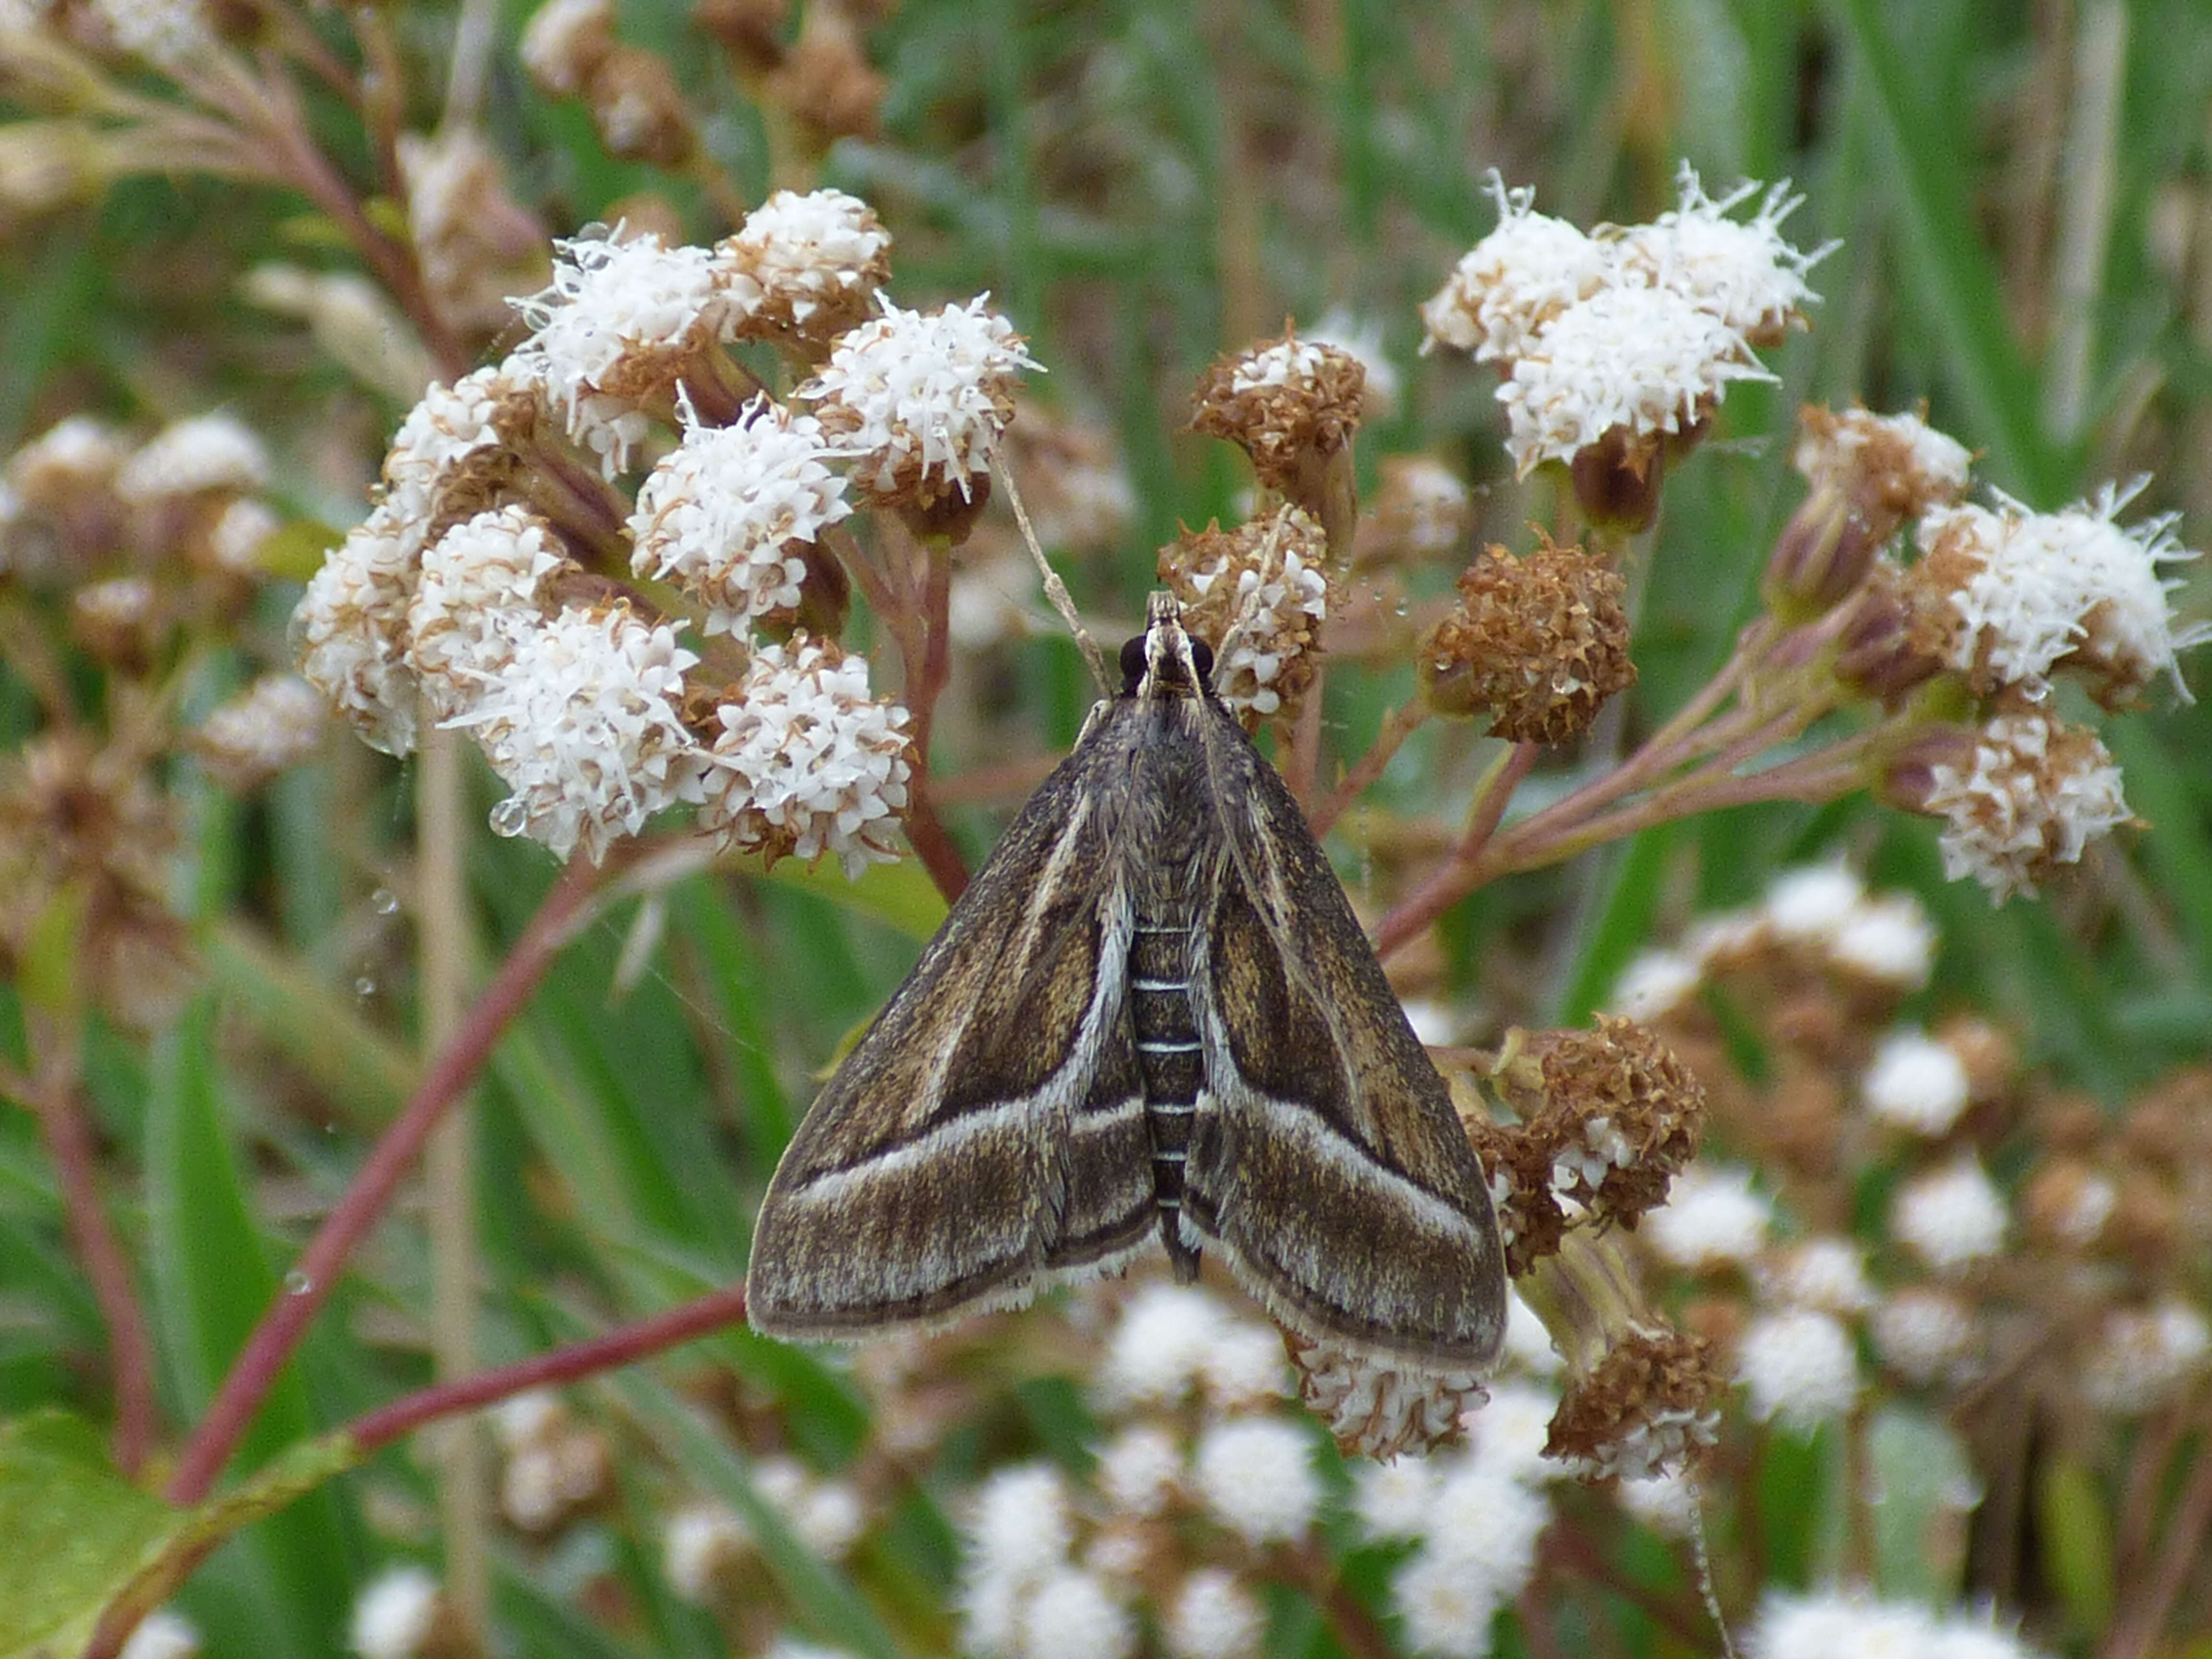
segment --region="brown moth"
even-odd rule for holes
[[[1156,1229],[1179,1280],[1194,1279],[1206,1249],[1287,1329],[1402,1366],[1480,1370],[1497,1355],[1506,1310],[1503,1252],[1482,1167],[1290,791],[1210,688],[1211,650],[1185,632],[1173,596],[1152,595],[1146,634],[1122,649],[1123,690],[1093,708],[1075,750],[1027,803],[913,970],[818,1097],[780,1163],[761,1209],[747,1279],[750,1321],[762,1332],[796,1339],[848,1339],[1026,1301],[1043,1283],[1120,1267]]]

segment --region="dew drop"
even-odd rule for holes
[[[378,988],[377,981],[372,975],[363,975],[356,978],[354,986],[357,997],[366,998],[374,995]]]
[[[313,1282],[311,1277],[304,1272],[295,1268],[287,1273],[284,1278],[283,1284],[287,1294],[296,1297],[308,1294],[313,1288]]]
[[[380,887],[371,894],[370,903],[377,915],[388,915],[396,914],[400,909],[400,901],[397,894],[389,889]]]

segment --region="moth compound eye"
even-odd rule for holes
[[[1192,659],[1201,684],[1210,687],[1214,656],[1212,649],[1205,641],[1194,638],[1191,641]]]
[[[1125,681],[1124,692],[1134,692],[1147,667],[1146,636],[1139,635],[1128,639],[1121,648],[1119,664]]]

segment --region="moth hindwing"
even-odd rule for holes
[[[1286,787],[1209,688],[1210,652],[1184,632],[1174,598],[1156,593],[1145,635],[1123,650],[1124,690],[1093,709],[1074,751],[1029,801],[911,972],[814,1103],[777,1168],[761,1210],[747,1279],[750,1322],[773,1335],[842,1340],[1026,1300],[1043,1281],[1117,1267],[1158,1231],[1179,1278],[1191,1279],[1208,1248],[1286,1328],[1387,1361],[1434,1369],[1481,1367],[1496,1356],[1505,1317],[1503,1255],[1484,1176],[1441,1080],[1408,1024],[1334,875]]]

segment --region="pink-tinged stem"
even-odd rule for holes
[[[1531,742],[1515,744],[1483,782],[1462,841],[1449,858],[1405,900],[1385,916],[1373,942],[1377,957],[1387,957],[1417,935],[1446,909],[1472,891],[1482,878],[1480,858],[1518,785],[1533,767],[1540,746]]]
[[[581,859],[573,860],[418,1087],[296,1261],[287,1287],[266,1310],[189,1440],[166,1490],[169,1502],[189,1506],[206,1497],[317,1312],[326,1300],[354,1247],[385,1212],[400,1181],[447,1111],[482,1066],[501,1034],[523,1007],[562,945],[587,919],[602,878],[615,866],[596,867]]]
[[[132,1267],[100,1198],[95,1144],[75,1080],[64,1065],[46,1068],[35,1083],[21,1079],[17,1089],[35,1109],[60,1187],[68,1229],[106,1329],[116,1415],[112,1447],[118,1468],[127,1475],[136,1475],[153,1447],[157,1426],[150,1334],[135,1285]],[[58,1044],[53,1033],[42,1033],[49,1047]]]
[[[1326,800],[1311,814],[1310,824],[1316,839],[1325,835],[1366,789],[1377,781],[1409,735],[1428,719],[1425,704],[1417,701],[1391,710],[1376,738]]]
[[[740,1282],[605,1335],[528,1359],[419,1390],[362,1416],[345,1431],[364,1454],[374,1451],[434,1420],[471,1411],[533,1388],[557,1384],[621,1367],[745,1321],[745,1287]]]

